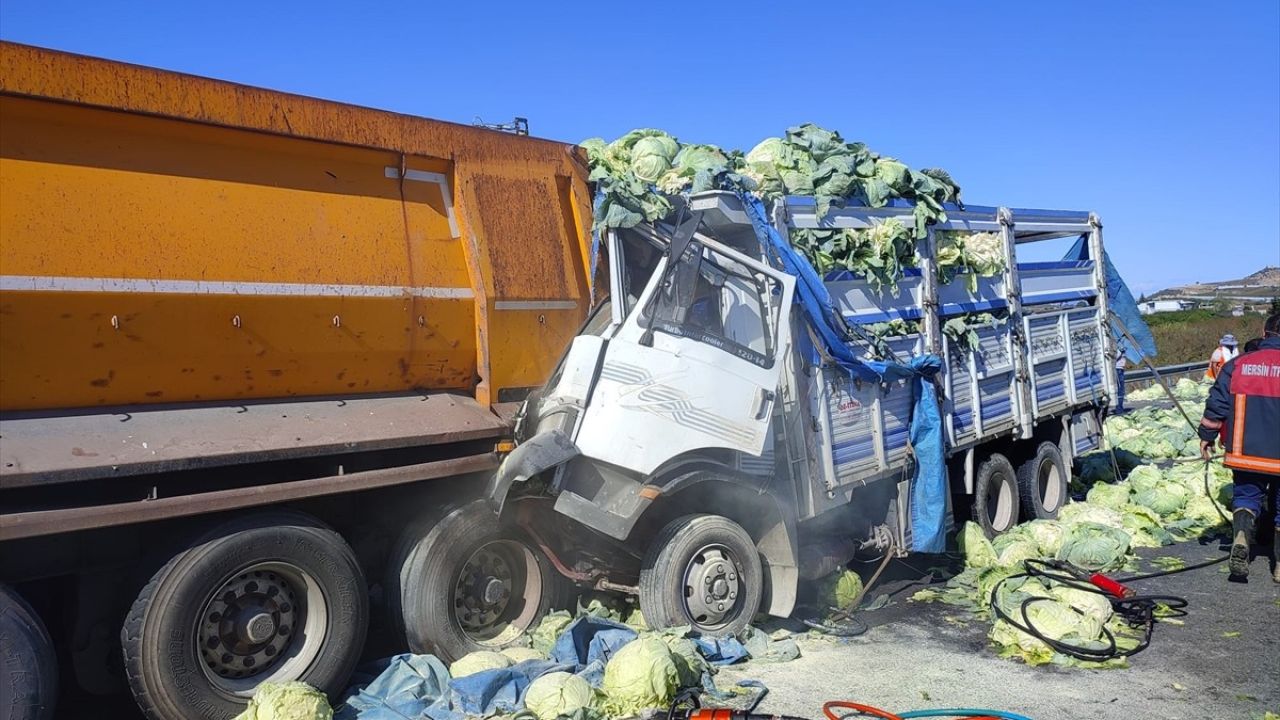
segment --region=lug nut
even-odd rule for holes
[[[736,576],[733,572],[728,575],[728,580],[732,581],[736,580]]]
[[[724,609],[724,605],[723,603],[719,603],[717,606],[717,608],[719,611],[723,611]]]

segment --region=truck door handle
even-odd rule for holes
[[[755,416],[756,421],[762,419],[768,416],[775,398],[775,391],[763,388],[759,388],[757,395],[757,410]]]

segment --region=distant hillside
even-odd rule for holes
[[[1216,282],[1202,282],[1165,289],[1148,296],[1147,299],[1187,299],[1203,301],[1226,300],[1251,301],[1267,300],[1280,294],[1280,267],[1268,266],[1243,278]]]

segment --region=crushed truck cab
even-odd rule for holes
[[[500,510],[509,496],[552,499],[554,510],[588,532],[580,547],[605,545],[641,558],[633,577],[616,562],[608,585],[635,588],[649,622],[694,625],[705,631],[734,630],[760,610],[786,616],[795,606],[798,579],[827,573],[862,549],[899,554],[921,548],[922,521],[940,538],[961,505],[992,534],[1012,526],[1021,515],[1052,517],[1065,501],[1071,457],[1097,444],[1097,414],[1114,392],[1105,277],[1101,267],[1101,224],[1089,213],[953,206],[918,249],[920,271],[908,271],[892,292],[845,273],[819,279],[787,243],[788,232],[807,227],[867,227],[890,218],[910,218],[912,205],[835,208],[819,222],[811,198],[785,198],[767,209],[755,199],[720,191],[692,195],[668,221],[605,232],[601,240],[610,261],[610,301],[597,308],[543,390],[530,398],[521,411],[519,441],[490,486],[490,503]],[[1001,275],[940,283],[934,272],[933,233],[944,230],[999,233],[1008,267]],[[1088,260],[1018,264],[1017,244],[1077,236]],[[923,507],[918,486],[927,482],[912,447],[929,433],[946,449],[934,508]],[[997,313],[962,340],[941,330],[947,320],[980,311]],[[892,319],[917,321],[918,331],[874,338],[863,328]],[[926,429],[919,411],[925,382],[936,391],[939,423]],[[600,550],[581,555],[566,543],[562,563],[590,566]],[[759,592],[748,593],[742,578],[754,578]]]

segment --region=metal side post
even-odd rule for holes
[[[1013,215],[1008,208],[1000,207],[996,215],[1000,226],[1006,260],[1004,279],[1009,317],[1007,322],[1014,336],[1014,372],[1017,391],[1017,436],[1024,438],[1031,437],[1033,419],[1032,410],[1033,390],[1031,386],[1033,379],[1028,357],[1028,339],[1023,319],[1020,278],[1018,274]]]
[[[941,353],[941,321],[939,317],[938,284],[936,269],[936,240],[934,230],[929,227],[921,253],[920,262],[922,279],[923,333],[926,352],[936,355]]]
[[[1110,314],[1103,244],[1102,223],[1096,214],[1090,212],[1089,219],[1090,230],[1089,237],[1089,255],[1094,264],[1093,269],[1093,277],[1096,293],[1100,332],[1103,345],[1104,367],[1101,373],[1103,387],[1108,399],[1116,397],[1116,375],[1114,364],[1119,351],[1110,328]]]

